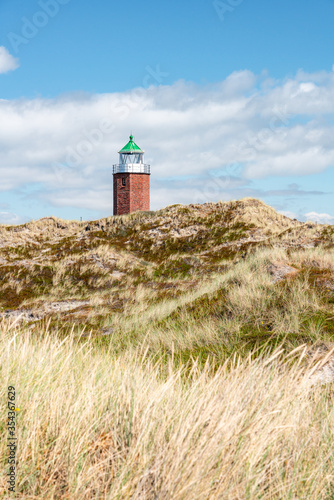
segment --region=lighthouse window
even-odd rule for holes
[[[126,178],[122,178],[122,186],[125,186],[126,184]]]

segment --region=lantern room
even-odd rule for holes
[[[150,166],[145,164],[144,163],[144,151],[139,148],[133,139],[133,135],[130,135],[129,141],[119,152],[119,164],[113,165],[113,173],[141,173],[150,174]]]

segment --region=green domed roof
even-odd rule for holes
[[[118,152],[121,153],[144,153],[135,143],[133,140],[133,136],[131,134],[130,137],[130,141]]]

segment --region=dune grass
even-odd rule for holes
[[[334,313],[333,298],[334,276],[334,252],[320,248],[288,250],[282,248],[264,248],[258,250],[244,259],[229,265],[224,272],[212,274],[198,279],[193,287],[174,296],[162,295],[143,284],[136,288],[130,285],[117,295],[123,305],[122,309],[111,314],[100,305],[100,311],[104,311],[104,327],[109,328],[109,335],[102,338],[97,335],[97,343],[107,343],[116,354],[131,348],[140,348],[143,343],[147,344],[150,354],[158,357],[173,354],[175,362],[201,358],[204,363],[209,357],[218,367],[237,350],[239,355],[247,356],[250,351],[273,348],[282,343],[287,352],[304,343],[332,344],[334,340]],[[272,265],[279,269],[293,270],[292,275],[277,280],[269,273]]]
[[[12,228],[0,228],[3,245],[0,251],[0,292],[1,312],[10,307],[27,313],[24,318],[0,320],[0,395],[4,402],[9,384],[17,389],[17,498],[28,499],[234,499],[334,499],[333,436],[333,385],[312,385],[312,372],[329,358],[334,342],[334,262],[332,228],[290,220],[260,202],[246,199],[239,202],[170,207],[154,213],[140,213],[85,223],[67,222],[51,218]],[[0,495],[6,499],[6,418],[0,421],[2,474],[0,478]],[[73,304],[73,308],[51,309],[55,301]]]
[[[89,341],[79,344],[73,335],[63,340],[45,330],[37,335],[2,324],[0,346],[1,384],[1,400],[5,401],[7,385],[15,386],[17,394],[17,433],[18,437],[16,498],[81,499],[99,498],[104,499],[202,499],[206,498],[247,499],[330,499],[334,493],[333,431],[334,427],[333,387],[312,386],[308,381],[312,366],[296,362],[304,352],[301,348],[287,358],[278,350],[272,355],[250,356],[242,360],[235,355],[214,371],[208,362],[203,368],[194,363],[190,371],[184,366],[175,369],[171,360],[167,364],[151,361],[143,344],[141,353],[128,351],[121,356],[116,356],[108,349],[93,349]],[[0,444],[3,469],[6,461],[6,427],[2,419]],[[0,485],[5,499],[6,480],[3,472]]]

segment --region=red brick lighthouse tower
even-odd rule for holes
[[[119,152],[119,164],[113,166],[113,197],[114,207],[113,211],[114,215],[121,215],[130,213],[136,211],[150,211],[150,166],[144,163],[144,151],[139,148],[133,140],[133,136],[130,134],[130,140]]]

